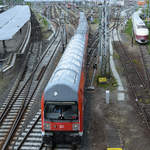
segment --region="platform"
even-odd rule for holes
[[[13,53],[17,52],[17,51],[23,40],[26,34],[28,26],[28,23],[26,23],[21,30],[21,32],[19,31],[14,35],[12,39],[8,40],[5,41],[5,43],[6,47],[4,49],[2,41],[0,41],[0,59],[2,59],[3,55],[7,54],[8,53]]]

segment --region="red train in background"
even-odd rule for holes
[[[68,10],[69,9],[71,9],[71,4],[69,2],[67,5]]]
[[[88,40],[88,25],[87,20],[83,12],[81,12],[78,27],[74,35],[70,41],[62,57],[54,71],[43,93],[41,101],[41,109],[42,131],[43,143],[48,144],[46,145],[53,146],[59,144],[68,144],[73,146],[80,145],[83,134],[84,102],[84,93],[85,71],[85,67],[86,51]]]

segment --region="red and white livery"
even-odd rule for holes
[[[81,141],[81,138],[83,134],[83,125],[84,103],[84,93],[85,71],[85,66],[86,52],[88,37],[88,25],[87,20],[83,12],[80,15],[79,24],[75,34],[70,41],[64,53],[52,75],[43,93],[41,101],[41,111],[42,129],[43,143],[45,143],[52,146],[58,144],[64,144],[79,145]]]
[[[135,39],[137,42],[143,44],[143,43],[147,43],[149,41],[148,36],[149,38],[149,31],[144,22],[140,17],[141,12],[142,13],[140,9],[139,11],[135,12],[132,16],[133,31]]]

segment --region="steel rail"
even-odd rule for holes
[[[132,65],[135,71],[138,76],[139,80],[140,80],[142,85],[143,85],[144,88],[146,88],[146,83],[143,77],[140,72],[139,72],[135,66],[135,65],[132,60],[131,56],[129,56],[129,55],[122,44],[122,42],[121,42],[118,30],[117,29],[117,34],[119,41],[120,44],[124,53],[125,56],[126,54],[126,56],[129,61],[127,61],[131,64],[129,65]]]
[[[26,109],[29,103],[29,99],[28,101],[25,105],[25,102],[23,106],[22,104],[22,108],[20,110],[21,115],[18,115],[18,116],[13,124],[14,127],[10,130],[9,134],[4,144],[2,149],[6,149],[10,141],[11,137],[14,133],[17,125],[18,125],[19,121],[17,120],[20,120],[22,116],[25,111],[25,107]],[[16,99],[17,99],[19,95],[23,90],[24,88],[30,80],[32,77],[33,79],[34,72],[35,74],[36,68],[31,74],[27,80],[23,87],[20,91],[19,94],[18,94]],[[48,48],[47,51],[48,53],[48,50],[54,42],[56,38],[57,39],[58,38],[56,37]],[[45,55],[44,54],[40,61],[41,62],[44,57],[46,54],[47,53],[44,53]],[[8,113],[8,110],[12,109],[11,108],[11,107],[8,108],[6,112]],[[59,29],[57,33],[57,37],[58,36],[59,32]],[[40,63],[36,66],[37,69]],[[33,93],[31,97],[33,97],[34,94]],[[60,42],[61,41],[57,42],[60,43]]]
[[[35,68],[31,74],[22,87],[16,97],[12,102],[11,100],[13,99],[15,92],[17,89],[17,87],[14,92],[14,93],[10,98],[10,100],[5,107],[4,111],[1,113],[0,118],[0,125],[1,125],[3,120],[7,115],[14,103],[19,96],[22,92],[23,91],[27,84],[30,80],[38,68],[41,63],[43,59],[47,53],[49,49],[50,47],[51,49],[51,47],[55,41],[55,40],[54,38],[51,42],[51,43],[48,47],[47,49],[42,56],[39,62],[35,67]],[[58,32],[53,35],[53,38],[57,37],[59,33],[59,29]]]
[[[29,130],[24,138],[19,145],[16,150],[20,150],[21,147],[31,132],[39,120],[41,116],[41,113],[37,118],[32,126]]]
[[[126,73],[127,80],[130,86],[128,87],[132,90],[130,92],[133,96],[135,100],[136,101],[134,101],[138,109],[138,113],[139,111],[141,115],[142,114],[143,119],[145,122],[148,129],[150,129],[150,125],[148,121],[144,110],[142,106],[141,108],[141,106],[138,102],[138,100],[137,102],[138,98],[136,88],[138,88],[138,87],[134,85],[129,76],[130,75]],[[131,57],[128,56],[127,52],[123,53],[126,55],[129,60],[130,61],[131,61],[131,62],[131,66],[132,64],[135,69],[135,65],[133,65],[133,62],[131,60]],[[122,60],[121,63],[122,64],[124,69],[125,69],[126,72],[129,72],[126,70],[128,70],[126,66]],[[121,43],[118,31],[117,29],[117,34],[119,41],[119,42],[122,48],[123,45]],[[124,47],[123,46],[122,50],[125,51]],[[137,74],[138,70],[137,72],[135,71],[138,76],[140,78],[138,74]],[[143,77],[142,80],[143,82]]]
[[[146,84],[147,82],[147,87],[150,88],[150,73],[147,68],[146,63],[145,59],[144,61],[144,56],[143,52],[146,48],[147,51],[148,47],[146,46],[143,47],[143,45],[139,45],[140,52],[141,54],[142,60],[141,60],[144,67],[144,70],[145,76],[147,79]]]
[[[2,150],[6,150],[13,135],[19,123],[22,118],[24,113],[25,113],[25,111],[27,108],[31,99],[32,99],[37,89],[38,85],[39,85],[42,78],[38,81],[38,82],[30,98],[26,103],[25,101],[27,100],[24,100],[24,102],[20,110],[20,112],[19,112],[17,117],[16,118],[12,128],[11,129],[5,142],[2,148]],[[55,50],[50,59],[50,60],[46,66],[46,68],[47,68],[49,64],[51,61],[51,60],[55,54],[56,51]],[[61,42],[61,40],[59,40],[57,45],[56,48],[57,49]],[[44,73],[46,70],[45,68]]]

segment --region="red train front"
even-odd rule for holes
[[[42,97],[41,104],[41,108],[42,130],[43,142],[49,145],[60,144],[69,144],[76,145],[80,144],[83,133],[83,122],[84,100],[84,89],[85,73],[84,66],[86,51],[88,36],[88,25],[84,13],[80,13],[80,18],[78,27],[75,34],[72,38],[67,47],[61,59],[52,75],[52,76],[45,89]]]

